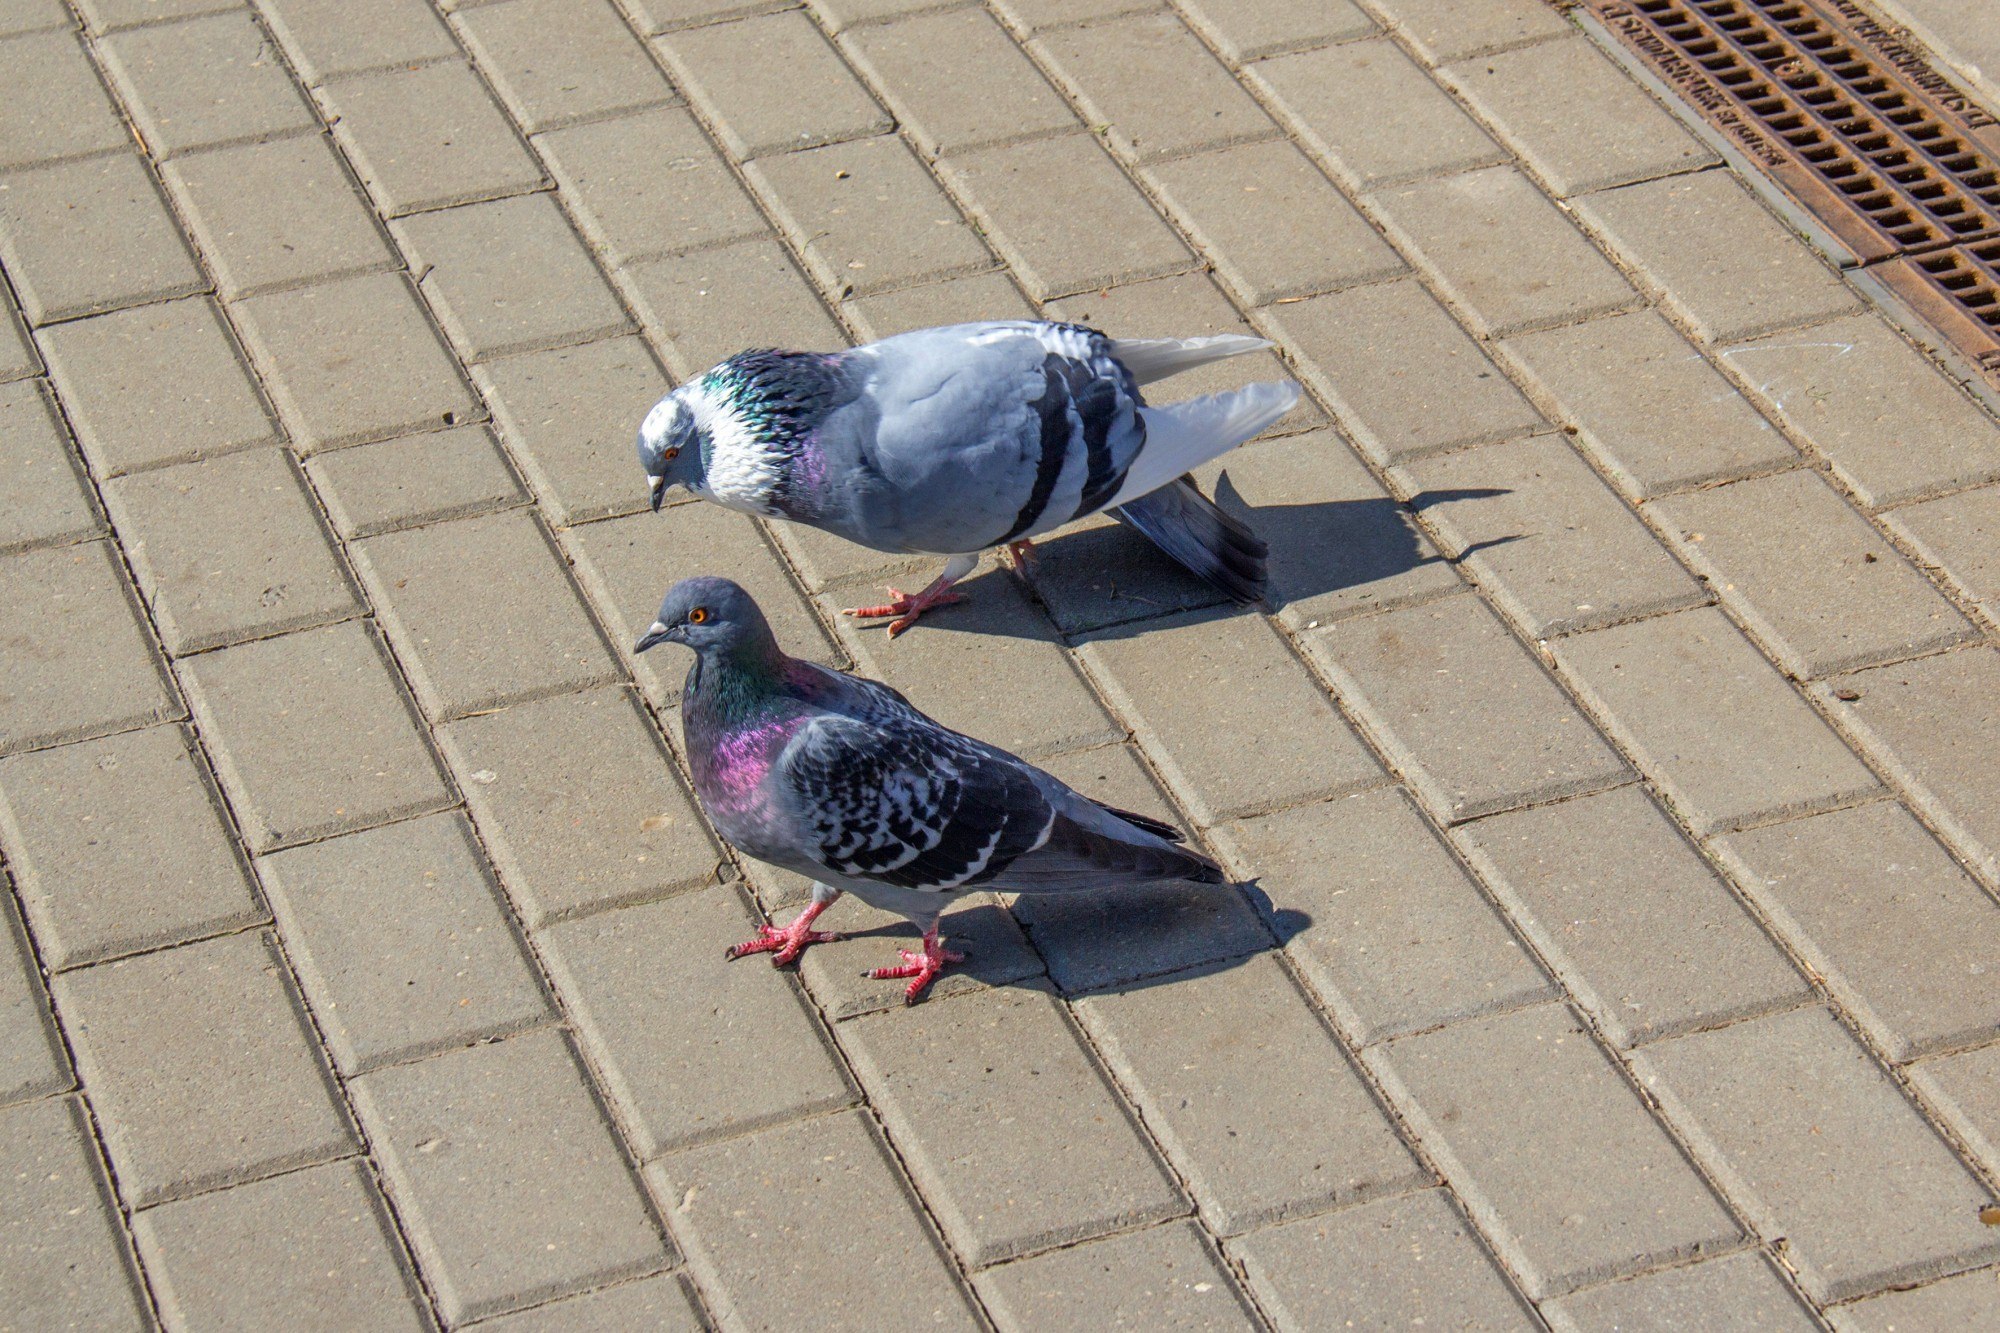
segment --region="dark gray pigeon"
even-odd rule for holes
[[[788,927],[764,926],[758,939],[731,948],[730,958],[771,951],[774,965],[790,964],[808,944],[839,937],[811,925],[844,892],[911,919],[923,933],[922,950],[903,950],[904,964],[868,973],[877,979],[907,977],[906,1002],[915,1002],[946,965],[963,959],[940,944],[939,917],[956,897],[979,890],[1053,894],[1163,881],[1223,882],[1222,871],[1207,858],[1177,845],[1180,835],[1173,826],[1096,803],[1009,753],[945,728],[887,686],[786,656],[753,599],[732,581],[703,576],[675,584],[634,652],[672,641],[695,651],[682,702],[686,746],[696,790],[716,830],[738,850],[814,880],[812,901]]]
[[[1025,560],[1034,536],[1102,511],[1141,531],[1173,558],[1244,604],[1262,602],[1267,585],[1264,542],[1200,494],[1189,472],[1269,427],[1298,401],[1298,385],[1271,381],[1163,406],[1146,405],[1139,386],[1206,363],[1270,346],[1264,339],[1239,335],[1115,341],[1085,326],[1041,321],[999,321],[925,329],[832,354],[761,350],[741,353],[663,397],[642,422],[637,448],[658,510],[667,486],[678,485],[735,510],[809,524],[877,550],[950,555],[943,573],[923,592],[848,614],[893,617],[892,637],[929,608],[961,599],[951,586],[972,571],[982,550],[1003,546]]]

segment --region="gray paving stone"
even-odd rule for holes
[[[984,1272],[974,1280],[1000,1328],[1011,1333],[1059,1329],[1094,1330],[1109,1326],[1191,1330],[1255,1329],[1261,1327],[1206,1237],[1191,1223],[1177,1222],[1060,1250]]]
[[[134,1231],[169,1327],[250,1329],[280,1327],[306,1314],[328,1327],[422,1330],[429,1327],[420,1296],[405,1272],[394,1232],[363,1164],[345,1160],[147,1210],[134,1218]]]
[[[1632,1333],[1671,1333],[1675,1330],[1701,1326],[1806,1331],[1820,1327],[1766,1257],[1755,1252],[1741,1253],[1610,1284],[1545,1304],[1542,1311],[1556,1333],[1581,1333],[1595,1329],[1615,1329]]]
[[[194,149],[219,146],[318,128],[319,121],[300,94],[261,26],[245,11],[120,32],[98,44],[108,70],[118,84],[144,143],[155,158],[163,159]]]
[[[311,134],[180,157],[162,167],[162,174],[217,279],[218,292],[227,300],[269,289],[391,266],[398,262],[326,135]]]
[[[522,193],[545,184],[541,169],[470,66],[454,59],[442,62],[327,80],[320,91],[335,133],[385,217],[394,217],[425,209]]]
[[[1990,620],[2000,621],[2000,486],[1975,489],[1889,512],[1882,517],[1892,530],[1913,547],[1920,562],[1943,573],[1948,582],[1966,599],[1980,604]]]
[[[1231,1242],[1229,1250],[1242,1261],[1252,1289],[1277,1326],[1287,1333],[1337,1326],[1385,1330],[1431,1327],[1535,1328],[1539,1325],[1442,1190],[1430,1190],[1271,1228]]]
[[[1731,480],[1791,463],[1797,451],[1657,313],[1649,310],[1615,315],[1587,323],[1515,336],[1498,345],[1504,358],[1518,368],[1553,420],[1575,429],[1576,439],[1631,499],[1646,499],[1707,483]]]
[[[472,419],[477,405],[402,273],[378,273],[346,278],[311,287],[247,298],[232,307],[296,446],[305,453],[339,444],[362,443]]]
[[[785,5],[788,0],[628,0],[626,7],[645,32],[655,33],[679,27],[767,12]],[[447,0],[448,8],[461,0]]]
[[[1559,640],[1552,648],[1567,679],[1699,835],[1852,802],[1878,787],[1874,777],[1728,620],[1716,609],[1699,609]]]
[[[997,0],[995,8],[1020,31],[1031,33],[1045,28],[1156,7],[1159,0]]]
[[[1454,555],[1473,571],[1504,612],[1537,639],[1694,605],[1709,600],[1709,591],[1691,577],[1561,435],[1541,435],[1419,461],[1398,470],[1397,477],[1413,495],[1412,503]]]
[[[1177,0],[1176,6],[1195,29],[1228,60],[1246,63],[1267,56],[1375,34],[1377,23],[1352,0]]]
[[[522,128],[529,133],[672,100],[673,91],[617,11],[607,0],[515,0],[461,10],[456,21],[474,56]]]
[[[63,0],[9,0],[0,12],[0,33],[11,34],[58,28],[74,27],[76,20]]]
[[[516,1031],[547,1017],[549,1011],[533,969],[525,957],[463,816],[452,811],[278,853],[259,863],[280,929],[338,1067],[350,1074]]]
[[[954,1247],[975,1267],[1181,1213],[1188,1207],[1073,1032],[1059,1004],[1036,988],[986,991],[843,1024],[848,1050],[898,1149]]]
[[[1630,778],[1629,769],[1477,598],[1455,597],[1400,611],[1339,622],[1306,639],[1303,645],[1368,733],[1400,764],[1418,797],[1444,822],[1456,822],[1536,802],[1611,786]]]
[[[1430,1184],[1430,1174],[1409,1154],[1369,1089],[1274,956],[1262,954],[1228,970],[1193,974],[1079,1000],[1076,1010],[1212,1225],[1225,1235]]]
[[[1022,294],[1006,272],[1002,271],[977,274],[846,301],[841,309],[862,338],[872,341],[920,328],[985,319],[1038,318],[1039,312]]]
[[[213,790],[177,726],[140,730],[0,761],[0,823],[14,880],[48,966],[54,971],[100,961],[120,954],[240,928],[265,919],[233,847]]]
[[[1944,1048],[1989,1040],[2000,1027],[2000,998],[1981,978],[2000,974],[2000,909],[1899,804],[1882,802],[1718,839],[1718,849],[1738,881],[1890,1058],[1904,1061]]]
[[[1779,224],[1727,170],[1712,170],[1595,193],[1576,200],[1574,208],[1624,262],[1643,287],[1704,340],[1725,343],[1846,314],[1857,305],[1855,294],[1834,276],[1803,241]]]
[[[1377,1063],[1378,1072],[1409,1101],[1405,1112],[1455,1188],[1535,1298],[1556,1296],[1588,1283],[1728,1245],[1739,1236],[1736,1224],[1571,1010],[1551,1004],[1396,1042]]]
[[[185,674],[201,729],[213,749],[218,775],[253,850],[262,852],[443,807],[452,799],[416,724],[415,710],[398,685],[381,646],[361,622],[348,623],[240,645],[190,660]]]
[[[1922,654],[1963,642],[1977,633],[1970,623],[1819,475],[1805,470],[1702,490],[1656,503],[1651,509],[1683,556],[1738,613],[1790,675],[1808,679]]]
[[[488,429],[479,426],[465,426],[317,455],[306,467],[337,531],[349,539],[478,514],[523,503],[527,498]]]
[[[729,947],[755,935],[755,922],[732,887],[714,886],[659,902],[551,926],[538,937],[554,978],[642,1158],[850,1104],[856,1096],[795,985],[756,958],[732,963],[723,956]]]
[[[542,133],[535,138],[580,228],[608,262],[615,265],[768,233],[767,224],[690,113],[682,107],[668,106]]]
[[[819,920],[819,928],[843,933],[848,938],[814,946],[800,958],[800,975],[820,1010],[833,1020],[903,1007],[907,980],[871,978],[868,972],[899,961],[896,950],[920,948],[920,932],[905,917],[869,907],[847,894]],[[994,895],[978,894],[953,902],[940,925],[949,947],[966,955],[966,961],[949,969],[926,993],[927,1002],[984,988],[1006,986],[1047,972],[1043,960],[1028,943],[1019,924]],[[804,878],[759,865],[749,879],[779,921],[804,902],[810,886]],[[778,876],[796,882],[796,895],[766,892],[767,879]]]
[[[691,1260],[720,1316],[747,1328],[777,1329],[805,1322],[818,1329],[877,1329],[885,1309],[926,1326],[970,1329],[983,1327],[864,1111],[809,1119],[667,1157],[647,1172],[661,1198],[673,1201],[677,1233],[686,1236]],[[795,1169],[771,1170],[781,1160]]]
[[[76,0],[89,31],[95,34],[144,23],[158,22],[206,13],[241,7],[244,0]]]
[[[0,1283],[8,1292],[9,1315],[26,1328],[148,1329],[153,1326],[118,1219],[117,1207],[91,1144],[91,1133],[81,1107],[71,1098],[39,1100],[0,1113],[0,1177],[9,1183],[9,1206],[0,1213]]]
[[[83,740],[183,715],[151,640],[137,613],[136,600],[106,542],[87,543],[18,554],[0,560],[0,622],[11,626],[0,648],[0,754],[65,741]]]
[[[1532,0],[1496,0],[1469,12],[1449,0],[1382,0],[1380,8],[1396,31],[1406,38],[1424,60],[1436,64],[1476,53],[1490,52],[1547,40],[1575,31],[1561,15]]]
[[[12,901],[0,900],[0,1104],[49,1095],[73,1087],[75,1082],[55,1028],[34,955]]]
[[[1507,154],[1387,36],[1263,60],[1245,71],[1252,84],[1287,118],[1300,139],[1350,191],[1368,191],[1400,182],[1502,162]],[[1384,106],[1395,106],[1397,114],[1387,121],[1379,113]]]
[[[1187,249],[1091,135],[1073,134],[1051,139],[954,154],[939,161],[940,172],[965,203],[1033,297],[1041,300],[1186,269],[1193,260]],[[1060,192],[1047,188],[1053,179],[1064,182]]]
[[[1920,1090],[1942,1122],[1949,1125],[1972,1155],[1990,1167],[2000,1162],[2000,1044],[1924,1062],[1907,1070],[1912,1084]]]
[[[663,1333],[701,1333],[707,1327],[685,1278],[675,1274],[658,1274],[572,1297],[482,1323],[483,1333],[623,1333],[628,1329],[643,1328]]]
[[[762,159],[748,167],[747,175],[766,198],[823,289],[847,295],[909,285],[991,267],[993,258],[916,156],[894,134]]]
[[[1301,376],[1325,400],[1348,436],[1377,462],[1387,465],[1465,445],[1498,441],[1542,426],[1540,415],[1483,353],[1480,347],[1413,278],[1316,296],[1266,310],[1262,319],[1294,352]]]
[[[809,6],[828,32],[837,33],[854,24],[882,22],[936,6],[937,0],[808,0]]]
[[[1433,272],[1444,294],[1462,310],[1473,331],[1492,338],[1633,306],[1640,300],[1629,283],[1520,170],[1508,165],[1380,189],[1369,197],[1389,232]]]
[[[1227,826],[1214,834],[1225,865],[1255,883],[1272,902],[1289,951],[1352,1040],[1364,1044],[1548,997],[1554,988],[1401,791],[1391,788]]]
[[[830,614],[835,614],[835,608],[875,604],[888,584],[893,583],[913,591],[925,585],[941,567],[936,556],[895,554],[874,550],[806,525],[780,522],[770,524],[768,530],[775,545],[786,557],[806,588],[816,591],[834,588],[845,590],[823,603]]]
[[[1580,35],[1440,67],[1438,77],[1463,98],[1561,199],[1717,163],[1717,155],[1689,134],[1588,38]],[[1552,86],[1563,89],[1560,98],[1547,95]]]
[[[1962,1275],[1913,1290],[1893,1292],[1828,1311],[1828,1318],[1839,1333],[1895,1333],[1899,1330],[1930,1328],[1978,1327],[2000,1316],[2000,1281],[1991,1269]]]
[[[266,20],[307,84],[314,86],[343,75],[401,66],[461,55],[434,7],[423,0],[258,0]]]
[[[1811,989],[1642,789],[1632,786],[1563,803],[1493,817],[1462,826],[1457,840],[1515,922],[1613,1041],[1623,1047],[1741,1018],[1811,998]]]
[[[675,379],[689,380],[746,347],[766,346],[825,351],[843,348],[850,342],[776,240],[760,238],[680,256],[633,265],[622,271],[623,286]]]
[[[840,37],[841,50],[875,85],[902,125],[929,156],[1074,128],[1079,123],[1074,113],[1002,26],[983,8],[971,8],[918,16],[897,23],[853,29]]]
[[[38,325],[197,291],[206,285],[151,175],[135,154],[117,154],[0,174],[0,255],[30,323]]]
[[[10,296],[0,292],[0,381],[9,381],[42,373],[42,363],[26,333]]]
[[[363,1075],[350,1085],[425,1275],[447,1319],[454,1323],[502,1312],[664,1267],[670,1257],[639,1189],[561,1034],[541,1031]]]
[[[566,916],[651,899],[713,882],[719,858],[653,729],[623,689],[604,689],[527,704],[452,724],[439,737],[463,784],[475,822],[516,907],[532,929]]]
[[[57,975],[53,986],[122,1191],[131,1206],[142,1207],[346,1154],[357,1146],[269,935],[259,931],[192,944]]]
[[[58,29],[0,40],[0,81],[17,90],[32,90],[31,94],[11,96],[0,109],[0,168],[123,149],[131,143],[131,134],[114,107],[76,35]]]
[[[1929,49],[1951,63],[1955,71],[1990,96],[2000,87],[1992,72],[2000,66],[1993,58],[2000,50],[1995,44],[1995,34],[1987,24],[1976,0],[1892,0],[1883,10],[1909,26]]]
[[[1260,306],[1280,299],[1393,276],[1405,270],[1405,262],[1295,145],[1279,140],[1231,147],[1150,167],[1145,175],[1196,241],[1213,259],[1221,276],[1247,304]]]
[[[35,546],[67,543],[99,534],[104,526],[88,496],[87,483],[70,448],[55,409],[44,390],[34,380],[0,386],[0,455],[6,462],[0,477],[0,552],[9,553]]]
[[[2000,477],[2000,428],[1877,315],[1868,313],[1793,335],[1779,335],[1721,351],[1719,357],[1772,416],[1830,461],[1836,474],[1868,505],[1886,505]]]
[[[1759,1232],[1786,1238],[1787,1258],[1808,1295],[1825,1304],[1987,1263],[2000,1256],[2000,1237],[1976,1217],[1990,1191],[1966,1169],[1863,1050],[1824,1009],[1810,1008],[1657,1044],[1636,1057],[1641,1080]]]
[[[894,126],[801,10],[674,32],[657,43],[679,83],[717,131],[727,152],[740,159],[884,133]]]

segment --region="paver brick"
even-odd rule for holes
[[[1087,642],[1081,656],[1115,706],[1128,716],[1163,776],[1200,824],[1345,793],[1383,781],[1382,771],[1280,637],[1260,617],[1196,617],[1150,623],[1137,635],[1107,634]]]
[[[673,1155],[650,1167],[647,1174],[662,1198],[675,1201],[676,1232],[687,1238],[690,1260],[722,1317],[749,1328],[780,1328],[804,1322],[816,1328],[862,1330],[878,1327],[885,1309],[924,1326],[974,1328],[981,1326],[864,1112],[818,1117]],[[772,1171],[772,1162],[786,1162],[792,1169]]]
[[[265,918],[231,842],[214,793],[178,726],[140,730],[0,761],[0,824],[14,881],[50,970],[75,967],[131,952],[248,926]]]
[[[338,1067],[350,1074],[519,1030],[546,1017],[549,1010],[461,814],[443,813],[281,852],[260,862],[281,932]]]
[[[1389,230],[1435,274],[1445,295],[1464,311],[1474,331],[1492,338],[1636,305],[1638,298],[1628,282],[1523,173],[1510,165],[1380,189],[1369,198]]]
[[[0,255],[30,323],[38,325],[192,292],[205,284],[149,172],[134,154],[116,154],[0,174]]]
[[[336,528],[344,538],[358,538],[439,521],[472,516],[526,501],[526,497],[488,429],[469,425],[316,455],[306,466]]]
[[[658,738],[630,696],[622,689],[604,689],[527,704],[450,725],[440,737],[464,786],[472,814],[502,879],[526,924],[535,929],[562,917],[655,898],[713,881],[719,859]]]
[[[1157,7],[1159,0],[996,0],[995,6],[1006,19],[1022,32],[1032,33],[1046,28]]]
[[[313,134],[178,157],[161,169],[217,279],[218,291],[226,300],[273,288],[393,266],[395,257],[325,134]]]
[[[1188,250],[1092,136],[1085,133],[955,154],[940,160],[940,171],[980,221],[988,237],[1012,265],[1031,296],[1041,300],[1180,270],[1193,263]],[[1048,188],[1059,179],[1061,190]]]
[[[951,153],[1008,140],[1061,132],[1079,125],[1074,113],[1002,26],[982,7],[917,16],[897,23],[855,29],[840,37],[841,50],[874,84],[899,121],[928,155]]]
[[[1492,0],[1470,11],[1450,0],[1380,0],[1379,6],[1391,24],[1427,62],[1437,64],[1467,56],[1543,41],[1575,31],[1562,15],[1535,0]]]
[[[1194,974],[1086,998],[1076,1005],[1081,1018],[1213,1226],[1224,1235],[1429,1184],[1430,1175],[1405,1148],[1364,1082],[1274,956],[1260,954],[1229,970]]]
[[[1951,1278],[1918,1289],[1893,1292],[1828,1311],[1828,1318],[1838,1333],[1895,1333],[1899,1330],[1930,1328],[1967,1328],[1981,1326],[2000,1316],[2000,1278],[1990,1269]]]
[[[120,28],[243,7],[244,0],[76,0],[90,32],[99,34]]]
[[[0,82],[17,91],[0,106],[0,168],[117,150],[131,144],[131,134],[111,102],[78,38],[68,31],[46,31],[0,40]]]
[[[475,416],[476,403],[401,273],[375,273],[342,279],[315,286],[248,298],[233,306],[253,358],[258,362],[295,444],[306,453],[336,445],[369,442],[428,427],[456,424]]]
[[[730,155],[742,159],[888,132],[894,127],[803,11],[790,11],[671,33],[657,42],[681,86],[705,113]]]
[[[752,346],[827,351],[843,348],[849,341],[781,247],[772,239],[758,238],[690,254],[632,265],[623,271],[623,284],[655,345],[678,381],[693,378],[727,357]]]
[[[1241,63],[1291,51],[1372,35],[1379,30],[1375,21],[1352,0],[1176,0],[1176,9],[1228,60]]]
[[[1437,77],[1463,97],[1560,199],[1717,163],[1718,156],[1689,134],[1588,38],[1578,35],[1440,67]],[[1454,28],[1465,29],[1463,10],[1453,14]],[[1549,96],[1550,88],[1561,88],[1561,96]]]
[[[1326,401],[1348,436],[1377,462],[1388,465],[1456,447],[1505,439],[1542,426],[1540,415],[1485,355],[1481,348],[1413,278],[1315,296],[1264,311],[1263,320],[1293,350],[1301,375]]]
[[[546,132],[535,137],[579,227],[610,264],[616,265],[769,233],[767,224],[686,108],[668,106]]]
[[[1615,1329],[1632,1333],[1668,1333],[1695,1326],[1751,1328],[1806,1333],[1820,1326],[1762,1254],[1747,1252],[1645,1275],[1582,1292],[1544,1305],[1543,1314],[1556,1333],[1580,1333],[1592,1329]]]
[[[259,9],[305,81],[312,87],[344,75],[418,64],[425,61],[459,56],[461,52],[433,6],[422,0],[258,0]]]
[[[656,33],[675,28],[762,13],[785,6],[790,0],[624,0],[625,8],[646,32]],[[446,8],[458,4],[462,0],[446,0]]]
[[[767,158],[751,164],[747,172],[793,237],[811,271],[825,291],[862,294],[960,274],[993,265],[990,254],[913,153],[893,134]]]
[[[42,371],[42,363],[28,337],[10,297],[4,292],[0,292],[0,381],[10,381],[35,375]]]
[[[473,54],[522,128],[529,133],[672,100],[672,90],[615,8],[605,0],[515,0],[460,10],[455,20]]]
[[[809,6],[828,32],[837,33],[856,24],[884,22],[919,11],[935,8],[939,0],[808,0]]]
[[[1778,223],[1728,171],[1711,170],[1597,192],[1575,200],[1574,209],[1622,257],[1643,287],[1704,340],[1726,343],[1849,313],[1857,305],[1855,294],[1839,281],[1801,240]]]
[[[347,623],[235,646],[190,660],[184,669],[201,731],[213,747],[219,777],[253,850],[262,851],[385,822],[445,806],[452,801],[381,647],[360,622]]]
[[[1960,595],[1982,607],[1989,620],[2000,621],[2000,485],[1970,490],[1890,512],[1882,517],[1893,530],[1914,549],[1920,561],[1941,572]]]
[[[1145,175],[1198,244],[1211,255],[1221,276],[1247,304],[1261,305],[1283,298],[1394,276],[1406,269],[1403,260],[1293,143],[1280,140],[1235,146],[1153,166]]]
[[[1645,310],[1509,338],[1499,345],[1504,358],[1518,368],[1552,418],[1574,429],[1578,441],[1629,498],[1642,499],[1783,466],[1797,456],[1785,439],[1656,312]]]
[[[1737,1225],[1572,1012],[1551,1004],[1397,1041],[1376,1064],[1380,1075],[1409,1100],[1404,1110],[1453,1185],[1535,1298],[1558,1295],[1588,1283],[1729,1244],[1739,1236]]]
[[[108,70],[119,85],[144,143],[155,157],[163,159],[186,151],[318,128],[319,121],[299,93],[261,26],[245,11],[120,32],[98,44]]]
[[[1721,351],[1720,358],[1743,382],[1746,391],[1780,422],[1831,462],[1834,472],[1869,505],[1886,505],[2000,477],[2000,428],[1877,315],[1866,313],[1794,335],[1779,335]]]
[[[560,1034],[546,1030],[361,1075],[350,1085],[425,1275],[446,1319],[458,1323],[665,1267],[669,1255],[633,1176]]]
[[[1537,639],[1697,604],[1709,596],[1560,435],[1542,435],[1419,461],[1400,469],[1397,476],[1414,493],[1411,503],[1463,564],[1473,570],[1501,608]]]
[[[780,522],[770,524],[768,532],[808,590],[839,588],[848,590],[823,603],[832,615],[836,606],[871,605],[880,600],[880,593],[890,582],[913,589],[923,587],[936,573],[940,556],[880,552],[808,525]]]
[[[988,1271],[974,1280],[1000,1328],[1011,1333],[1039,1333],[1043,1330],[1095,1330],[1108,1326],[1192,1330],[1255,1329],[1261,1327],[1201,1230],[1188,1222],[1177,1222],[1060,1250]]]
[[[1923,1062],[1908,1069],[1910,1079],[1928,1101],[1939,1119],[1950,1126],[1971,1154],[1991,1168],[2000,1161],[2000,1044]]]
[[[1215,834],[1225,863],[1242,878],[1253,878],[1273,903],[1283,903],[1288,950],[1352,1040],[1364,1044],[1548,997],[1553,987],[1400,790],[1390,788],[1227,826]]]
[[[862,338],[872,341],[921,328],[986,319],[1034,319],[1040,316],[1005,271],[992,271],[850,300],[842,305],[843,313]]]
[[[620,1333],[641,1327],[659,1333],[701,1333],[707,1327],[683,1275],[657,1274],[571,1297],[482,1323],[482,1333]]]
[[[91,1145],[91,1133],[81,1107],[71,1098],[38,1100],[0,1113],[0,1179],[8,1182],[9,1206],[0,1212],[0,1284],[8,1292],[8,1312],[26,1328],[148,1329],[153,1326],[118,1222],[116,1206]]]
[[[12,35],[17,33],[74,27],[77,20],[63,0],[9,0],[0,12],[0,34]]]
[[[1815,472],[1804,470],[1712,488],[1658,502],[1651,508],[1690,565],[1704,573],[1790,675],[1808,679],[1934,651],[1972,638],[1976,630]]]
[[[170,1328],[280,1327],[306,1313],[330,1327],[422,1330],[429,1326],[368,1173],[358,1161],[332,1163],[150,1209],[134,1217],[134,1232]]]
[[[1636,1057],[1642,1081],[1760,1233],[1785,1237],[1788,1261],[1808,1295],[1824,1304],[1988,1263],[2000,1255],[2000,1238],[1976,1216],[1991,1194],[1960,1162],[1863,1050],[1824,1009],[1809,1008],[1660,1043]]]
[[[1387,37],[1321,48],[1258,62],[1246,71],[1255,86],[1283,111],[1301,140],[1350,191],[1368,191],[1404,181],[1502,162],[1507,156],[1462,109]],[[1395,117],[1382,117],[1382,107],[1396,107]]]
[[[182,715],[116,559],[105,541],[89,543],[17,554],[0,559],[0,621],[10,628],[0,640],[0,754],[63,741],[83,740]]]
[[[58,1037],[33,953],[12,901],[0,900],[0,1104],[40,1097],[72,1087],[75,1083]]]
[[[1420,1327],[1470,1327],[1534,1329],[1539,1325],[1442,1190],[1429,1190],[1270,1228],[1232,1242],[1228,1249],[1243,1263],[1252,1289],[1279,1328],[1291,1333],[1336,1326],[1386,1330]]]
[[[441,62],[328,80],[320,90],[335,133],[385,216],[395,217],[421,210],[522,193],[544,185],[541,169],[470,66],[454,59]]]
[[[0,456],[6,463],[0,474],[0,551],[9,553],[35,546],[66,543],[98,534],[104,526],[89,498],[87,483],[71,451],[52,403],[36,382],[24,381],[0,387]]]
[[[1335,684],[1336,693],[1404,771],[1414,790],[1440,821],[1455,822],[1523,805],[1615,785],[1631,776],[1626,766],[1567,701],[1534,658],[1514,642],[1490,611],[1472,597],[1455,597],[1404,610],[1339,622],[1304,641],[1307,652]]]
[[[124,1197],[138,1208],[342,1155],[354,1149],[354,1138],[282,969],[273,938],[261,931],[192,944],[57,975],[54,986]]]
[[[955,1248],[975,1267],[1187,1211],[1184,1200],[1073,1033],[1058,1003],[1038,988],[991,990],[851,1021],[841,1027],[852,1059],[889,1128],[892,1139]]]
[[[819,928],[843,933],[844,940],[816,945],[801,957],[800,976],[821,1011],[834,1021],[902,1007],[907,980],[874,978],[868,973],[896,959],[896,950],[921,948],[918,928],[902,915],[872,908],[847,893],[819,921]],[[950,948],[965,954],[966,961],[949,969],[926,991],[926,1002],[989,987],[1004,986],[1046,973],[1047,967],[1023,935],[1021,926],[993,894],[976,894],[952,901],[940,926]],[[805,878],[757,863],[748,877],[775,920],[806,899],[810,884]],[[778,875],[796,883],[799,892],[785,896],[781,912],[778,893],[767,892],[767,884]]]
[[[559,990],[642,1158],[849,1104],[855,1095],[796,987],[757,957],[735,963],[724,958],[725,949],[755,935],[755,924],[733,887],[713,886],[659,902],[550,926],[538,937]]]

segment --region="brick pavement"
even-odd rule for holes
[[[1553,5],[1517,0],[9,0],[0,5],[0,616],[0,954],[0,1327],[996,1327],[1964,1327],[2000,1317],[2000,1038],[2000,427]],[[648,516],[629,454],[632,423],[665,385],[746,344],[818,345],[1037,307],[1132,335],[1259,329],[1311,392],[1299,413],[1207,474],[1272,542],[1278,612],[1242,616],[1105,524],[1054,540],[1032,589],[989,569],[958,607],[894,644],[832,613],[906,562],[692,504]],[[946,720],[1027,753],[1093,794],[1179,821],[1238,872],[1244,888],[961,908],[973,960],[914,1011],[855,973],[907,927],[847,902],[796,980],[719,954],[802,886],[723,852],[704,830],[678,767],[678,666],[625,653],[666,581],[722,569],[755,588],[795,652],[885,677]],[[1991,94],[1969,3],[1891,0]],[[1189,393],[1275,373],[1269,355],[1188,376]]]

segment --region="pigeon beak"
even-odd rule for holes
[[[652,511],[656,513],[660,510],[664,499],[665,483],[665,476],[649,476],[648,481],[650,493],[650,503]]]
[[[659,643],[668,639],[671,635],[670,628],[660,622],[656,621],[649,626],[647,631],[635,644],[633,650],[635,654],[643,653]]]

